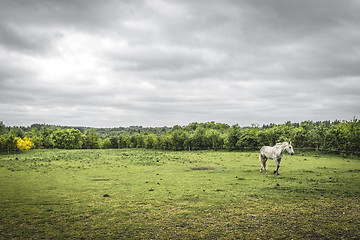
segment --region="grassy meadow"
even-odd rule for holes
[[[258,239],[360,239],[360,159],[314,153],[298,153],[293,156],[285,154],[279,170],[280,176],[272,174],[275,164],[269,159],[269,171],[267,175],[259,173],[258,152],[184,151],[179,152],[135,149],[93,150],[32,150],[14,154],[0,154],[0,239]]]

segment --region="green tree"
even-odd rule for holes
[[[42,126],[40,130],[40,133],[42,137],[43,147],[46,148],[51,148],[55,147],[55,144],[52,135],[53,132],[59,130],[55,127]]]
[[[25,137],[25,133],[21,128],[17,127],[13,127],[8,134],[14,137],[23,138]]]
[[[43,148],[43,137],[40,132],[37,128],[32,128],[32,130],[26,134],[27,136],[31,138],[31,140],[34,144],[34,148]]]
[[[13,136],[15,135],[8,134],[0,137],[0,150],[3,151],[7,151],[9,153],[11,151],[16,151],[17,149],[17,139],[18,137]]]
[[[170,133],[171,135],[171,145],[173,150],[184,150],[186,146],[185,145],[186,142],[188,138],[188,133],[180,127],[180,128],[173,129]]]
[[[355,119],[351,121],[344,121],[336,126],[337,130],[337,137],[339,145],[339,149],[340,151],[344,151],[350,153],[357,153],[359,152],[360,142],[360,124],[359,120]]]
[[[246,129],[241,132],[238,140],[236,144],[236,147],[240,149],[255,149],[259,148],[259,140],[258,135],[259,129],[256,127],[252,127]]]
[[[241,129],[237,124],[232,126],[226,136],[224,141],[224,145],[225,149],[229,150],[233,150],[237,149],[237,147],[236,145],[239,140],[241,133]]]
[[[101,143],[101,148],[104,149],[110,149],[112,148],[112,144],[110,138],[108,138],[104,139]]]
[[[151,149],[153,149],[157,148],[158,144],[158,140],[157,135],[153,134],[147,134],[144,139],[144,143],[146,148]]]
[[[197,122],[193,122],[193,123],[188,124],[184,129],[189,132],[192,132],[196,130],[199,125]]]
[[[299,127],[294,129],[293,134],[292,141],[294,142],[294,146],[298,147],[299,148],[313,147],[313,145],[310,141],[316,137],[312,135],[316,133],[310,131],[314,129],[314,126],[312,122],[310,121],[305,121],[307,122],[302,122]]]
[[[78,149],[82,147],[84,135],[79,131],[81,130],[71,128],[73,129],[67,129],[57,130],[52,133],[52,138],[54,142],[55,146],[55,147],[65,149]]]
[[[210,146],[210,142],[208,145],[208,142],[206,138],[206,129],[202,126],[200,126],[196,128],[196,130],[188,137],[190,138],[189,140],[191,145],[191,149],[195,150],[206,149]]]
[[[100,148],[100,139],[99,134],[94,130],[96,129],[90,129],[90,130],[86,132],[82,146],[82,148],[87,149],[96,149]]]
[[[340,134],[338,129],[336,125],[332,125],[325,133],[324,140],[324,149],[326,149],[328,151],[334,152],[339,151],[339,136]]]
[[[139,133],[135,133],[132,137],[131,135],[130,142],[130,147],[133,148],[143,148],[145,145],[144,141],[144,137],[143,135]]]
[[[330,126],[328,123],[324,122],[320,123],[319,124],[315,129],[313,129],[311,134],[310,135],[311,139],[309,140],[314,144],[312,144],[314,148],[318,149],[317,150],[321,149],[325,147],[325,140],[326,132]]]
[[[111,144],[113,149],[119,148],[119,137],[111,136],[113,137],[110,137]]]
[[[271,128],[266,130],[265,133],[265,137],[267,140],[267,144],[264,145],[274,146],[277,142],[281,142],[279,140],[281,135],[281,131],[279,127],[280,126],[275,125]]]
[[[0,123],[0,136],[6,133],[6,127],[3,122],[2,120]]]
[[[131,137],[129,135],[125,134],[123,135],[121,135],[119,139],[119,145],[118,143],[119,148],[129,148],[131,143]]]
[[[171,150],[172,148],[172,138],[170,134],[170,133],[167,132],[165,133],[161,135],[160,134],[159,143],[159,147],[164,150]]]
[[[216,150],[222,149],[224,142],[224,140],[219,130],[211,129],[207,129],[205,132],[205,136],[207,140],[208,144],[209,144],[211,149]]]

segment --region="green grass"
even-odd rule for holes
[[[360,239],[360,159],[313,153],[298,153],[293,156],[285,154],[279,171],[281,176],[270,174],[275,166],[274,162],[269,162],[269,175],[259,174],[258,152],[217,152],[211,151],[177,152],[130,149],[116,150],[34,150],[12,155],[0,155],[0,239],[182,239],[350,239]]]

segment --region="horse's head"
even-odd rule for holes
[[[285,148],[287,150],[289,154],[294,155],[293,145],[292,147],[291,142],[289,142]]]

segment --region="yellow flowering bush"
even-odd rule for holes
[[[28,150],[34,147],[34,143],[32,142],[30,138],[26,137],[22,138],[24,139],[18,138],[17,141],[17,148],[22,151],[23,150]]]

